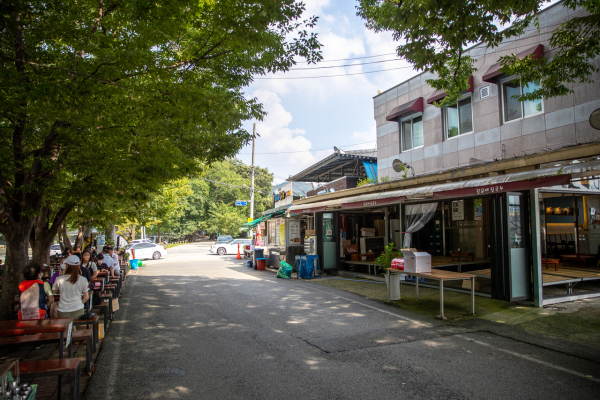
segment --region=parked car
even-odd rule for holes
[[[223,235],[216,238],[215,244],[219,244],[226,243],[234,239],[233,238],[233,237],[229,235]]]
[[[129,254],[129,258],[132,259],[133,257],[132,252],[132,248],[135,253],[135,259],[154,259],[156,260],[167,255],[167,251],[164,246],[152,243],[145,243],[135,243],[129,244],[123,249]]]
[[[62,250],[61,249],[60,244],[53,244],[55,245],[51,245],[49,254],[51,257],[54,256],[62,254]]]
[[[221,255],[228,254],[237,254],[238,248],[238,243],[241,254],[244,250],[244,245],[251,245],[252,241],[251,239],[234,239],[226,243],[215,243],[215,245],[211,246],[210,252],[213,254],[217,254]]]

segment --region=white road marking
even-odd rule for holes
[[[563,367],[544,361],[537,359],[533,357],[518,353],[498,347],[492,345],[487,343],[483,342],[458,334],[453,336],[487,347],[525,360],[543,365],[547,367],[551,368],[576,376],[596,382],[600,384],[600,379],[572,370]]]

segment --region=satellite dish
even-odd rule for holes
[[[589,122],[591,126],[595,129],[600,130],[600,108],[599,108],[592,112],[589,118]]]
[[[401,160],[397,159],[396,158],[393,162],[392,166],[395,172],[403,172],[404,168],[404,164]]]

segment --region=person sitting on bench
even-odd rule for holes
[[[119,277],[120,275],[120,264],[118,256],[114,251],[113,247],[109,246],[107,248],[108,256],[112,258],[113,260],[113,266],[110,270],[110,273],[111,277]]]
[[[84,305],[89,299],[89,291],[87,279],[81,275],[79,257],[73,255],[68,257],[65,263],[66,267],[65,273],[57,278],[52,288],[55,294],[60,294],[60,300],[57,309],[57,316],[61,318],[69,318],[76,319],[81,318],[85,312]]]
[[[49,284],[41,281],[42,274],[40,265],[36,263],[32,263],[23,269],[23,275],[25,279],[19,286],[20,295],[18,317],[19,320],[29,320],[46,318],[50,307],[54,300],[51,288]]]

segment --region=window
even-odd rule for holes
[[[540,81],[535,81],[524,84],[520,79],[515,81],[514,79],[502,83],[503,120],[507,122],[543,112],[543,105],[542,100],[526,101],[521,102],[512,96],[520,96],[524,94],[530,93],[540,88]]]
[[[445,138],[447,139],[468,133],[473,132],[472,100],[471,95],[467,95],[456,104],[451,106],[446,106],[444,109],[444,120]]]
[[[419,115],[400,120],[401,130],[401,135],[402,151],[410,150],[415,148],[423,146],[423,128],[422,115]]]

